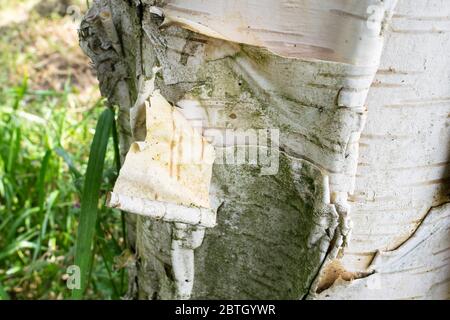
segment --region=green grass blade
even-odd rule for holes
[[[8,294],[0,282],[0,300],[9,300],[10,298]]]
[[[99,197],[106,151],[110,133],[114,118],[114,112],[110,109],[106,109],[101,115],[98,121],[93,141],[91,146],[87,170],[83,190],[79,225],[78,230],[75,257],[75,263],[80,269],[80,280],[81,288],[72,290],[72,298],[77,299],[81,299],[88,283],[88,276],[90,272],[92,247],[96,226]]]
[[[58,147],[54,148],[55,153],[61,157],[67,165],[68,166],[71,173],[76,179],[80,178],[82,175],[76,167],[73,161],[71,156],[61,147]]]
[[[51,155],[51,150],[47,150],[42,161],[40,170],[37,182],[38,198],[38,205],[40,209],[40,215],[42,216],[44,208],[45,192],[45,180]]]
[[[19,214],[19,215],[15,220],[14,219],[12,224],[8,225],[8,231],[3,231],[7,234],[5,243],[10,243],[13,241],[14,237],[17,237],[17,229],[18,229],[20,225],[22,225],[25,219],[38,212],[39,212],[39,208],[30,208],[32,209],[27,209],[23,210],[23,213]],[[0,227],[0,233],[3,228],[2,227],[4,226]]]
[[[16,167],[17,159],[19,154],[21,142],[21,129],[20,127],[16,127],[13,131],[11,138],[9,149],[8,160],[7,165],[7,169],[6,171],[11,174],[13,174]]]
[[[117,177],[118,177],[121,167],[120,150],[119,145],[118,132],[116,123],[114,120],[112,131],[113,140],[114,148],[115,161]],[[125,214],[122,210],[120,213],[121,217],[121,226],[123,239],[123,243],[125,248],[127,247],[127,240],[126,225]],[[120,278],[121,276],[121,282],[120,287],[122,293],[124,290],[124,286],[125,270],[123,269],[122,268]]]
[[[117,127],[115,121],[113,122],[112,133],[113,140],[114,154],[115,162],[117,174],[118,175],[121,168],[120,152],[119,147],[119,141]]]
[[[41,166],[36,186],[38,191],[38,203],[39,213],[38,218],[42,218],[44,212],[45,190],[46,192],[45,184],[45,180],[49,162],[51,157],[51,150],[47,150],[45,154],[41,163]],[[36,261],[37,257],[40,252],[43,233],[45,234],[46,230],[47,218],[46,214],[41,225],[41,231],[38,240],[38,242],[35,248],[32,259],[33,263]]]
[[[28,78],[25,76],[22,83],[20,87],[16,88],[16,97],[13,105],[13,109],[16,110],[17,110],[20,104],[28,90]]]
[[[12,243],[5,248],[0,252],[0,261],[11,255],[15,254],[21,249],[34,249],[36,248],[36,244],[27,240],[19,240]],[[36,233],[36,232],[29,234],[25,239],[34,237]]]
[[[35,262],[41,250],[42,242],[46,236],[48,223],[50,218],[50,216],[52,213],[52,208],[60,192],[56,190],[51,193],[48,198],[47,203],[47,208],[46,213],[43,219],[39,236],[35,249],[33,256],[33,263]]]

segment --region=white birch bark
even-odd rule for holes
[[[450,290],[450,247],[449,167],[450,139],[449,119],[450,103],[450,62],[448,54],[450,47],[450,3],[446,1],[419,1],[401,0],[398,4],[389,29],[380,66],[370,90],[367,100],[368,113],[366,126],[361,136],[359,157],[355,191],[350,200],[353,224],[352,239],[341,260],[335,262],[329,271],[338,271],[346,281],[340,281],[317,296],[321,298],[432,299],[448,299]],[[363,279],[347,281],[372,272],[376,273]]]
[[[157,299],[186,298],[226,299],[373,298],[446,298],[448,294],[449,221],[448,192],[448,151],[449,71],[446,53],[450,47],[448,14],[450,4],[441,0],[423,1],[400,0],[390,28],[389,21],[397,1],[359,0],[287,1],[151,1],[98,0],[86,16],[80,29],[81,45],[97,67],[103,95],[120,107],[121,150],[124,156],[133,140],[144,140],[145,120],[136,108],[130,122],[130,109],[143,103],[139,98],[139,83],[151,79],[164,97],[180,108],[186,118],[201,122],[204,135],[212,139],[217,155],[210,192],[212,207],[217,213],[217,226],[206,230],[203,241],[196,240],[195,246],[180,247],[179,235],[194,236],[196,228],[175,227],[170,221],[156,221],[146,217],[128,216],[131,243],[136,251],[136,267],[131,273],[130,297]],[[263,155],[268,162],[229,163],[236,155],[245,153]],[[234,138],[243,132],[266,132],[257,141]],[[154,203],[139,211],[153,212]],[[189,285],[185,286],[179,280],[185,276]],[[385,38],[386,46],[377,72]],[[268,129],[277,130],[275,135],[267,134]],[[155,67],[161,67],[161,74],[155,74]]]

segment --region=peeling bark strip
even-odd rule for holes
[[[191,295],[194,273],[194,260],[193,251],[202,243],[204,235],[204,227],[214,227],[216,223],[216,212],[210,209],[209,192],[214,157],[214,148],[190,124],[179,111],[172,106],[160,95],[159,91],[153,91],[156,68],[153,68],[154,77],[147,82],[140,79],[138,97],[132,109],[131,125],[140,123],[139,117],[142,113],[135,110],[145,105],[146,112],[146,139],[142,142],[132,143],[114,187],[114,192],[110,193],[107,203],[110,206],[158,220],[177,223],[175,237],[172,241],[172,261],[178,298],[188,299]],[[189,228],[186,224],[193,225],[197,231],[193,233],[179,231]],[[192,247],[184,243],[198,243]]]
[[[447,200],[444,171],[448,173],[448,148],[435,146],[448,146],[448,83],[441,79],[448,79],[447,55],[432,56],[424,51],[438,48],[430,42],[417,56],[405,51],[417,47],[415,40],[401,37],[430,37],[422,33],[391,33],[387,25],[396,1],[361,0],[285,1],[262,1],[252,5],[250,1],[97,0],[86,16],[80,28],[81,45],[93,61],[98,71],[102,94],[120,108],[119,123],[123,159],[136,139],[140,145],[146,131],[143,107],[155,88],[191,123],[197,123],[216,150],[216,155],[257,154],[269,151],[279,160],[278,171],[271,175],[259,175],[266,163],[252,162],[237,165],[217,160],[213,166],[210,196],[212,210],[217,212],[217,226],[211,229],[153,220],[140,216],[128,215],[131,242],[136,251],[137,268],[129,296],[150,299],[194,298],[257,299],[342,298],[350,294],[355,297],[398,297],[399,276],[391,277],[368,267],[376,251],[386,249],[411,234],[405,224],[414,214],[404,214],[395,219],[390,210],[409,212],[416,206],[423,213]],[[426,122],[437,131],[423,148],[411,148],[402,132],[413,119]],[[226,131],[279,130],[279,141],[272,139],[266,147],[241,139],[230,145]],[[411,174],[398,177],[390,171],[374,176],[364,171],[365,165],[377,172],[388,169],[396,148],[400,150],[397,167],[418,165],[434,170],[423,174],[413,169],[417,181],[405,187]],[[435,297],[445,297],[448,290],[442,267],[432,264],[440,270],[436,278],[418,277],[425,282],[416,295],[425,295],[428,287]],[[366,119],[365,101],[379,64],[384,34],[389,36],[387,50],[368,101],[369,105],[384,104],[368,121],[367,134],[361,136]],[[400,0],[402,18],[430,1]],[[442,54],[449,49],[448,32],[434,35]],[[383,287],[378,292],[368,290],[367,283],[381,276]],[[436,250],[446,262],[448,250],[439,247],[449,230],[444,228]],[[122,176],[142,180],[141,170],[127,170],[124,165]],[[444,12],[450,5],[440,0],[432,0],[437,11]],[[138,184],[135,191],[147,198],[149,193]],[[435,80],[430,88],[415,86]],[[423,111],[405,111],[413,105]],[[426,105],[439,105],[431,113]],[[135,210],[142,213],[154,204]],[[170,186],[161,182],[160,187],[170,190]],[[349,241],[352,229],[356,242]],[[412,27],[402,20],[402,28]],[[425,163],[430,154],[433,163]],[[372,234],[381,238],[373,242]],[[387,230],[394,236],[382,235]]]
[[[126,196],[114,193],[110,193],[107,203],[109,207],[116,208],[132,213],[138,214],[160,220],[171,222],[176,222],[205,227],[214,227],[216,224],[216,214],[213,210],[197,207],[190,207],[178,205],[171,203]]]
[[[391,15],[397,0],[331,0],[309,1],[283,1],[261,0],[256,2],[235,0],[211,0],[207,1],[197,0],[167,0],[163,10],[165,17],[164,25],[177,24],[194,31],[212,37],[234,42],[263,47],[279,55],[287,57],[320,59],[365,66],[377,66],[383,45],[383,39],[379,36],[384,30],[384,21]]]

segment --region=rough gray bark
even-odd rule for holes
[[[264,164],[221,164],[219,160],[214,166],[211,197],[218,218],[217,227],[207,230],[202,246],[195,250],[195,278],[192,299],[281,299],[320,298],[345,296],[346,290],[330,286],[340,277],[346,280],[371,277],[373,270],[362,267],[355,268],[346,279],[346,270],[335,268],[337,259],[344,255],[342,248],[347,244],[351,223],[348,197],[353,194],[360,136],[366,117],[365,98],[375,74],[376,66],[285,58],[274,54],[263,48],[216,39],[186,30],[175,24],[161,27],[162,19],[150,6],[164,6],[164,1],[98,0],[88,12],[80,28],[81,45],[92,60],[98,72],[102,95],[120,108],[119,121],[121,152],[124,157],[134,139],[142,140],[144,122],[135,122],[133,129],[130,124],[130,110],[138,97],[139,80],[153,78],[155,66],[161,66],[161,73],[156,75],[155,85],[166,99],[175,105],[185,101],[196,101],[205,114],[206,133],[226,130],[279,129],[279,141],[269,141],[269,153],[279,160],[277,174],[261,175]],[[130,296],[145,299],[174,299],[177,294],[171,262],[171,243],[174,236],[173,224],[127,214],[130,242],[136,254],[136,264],[130,268]],[[224,141],[215,145],[218,154],[226,155],[247,147],[243,144],[235,146]],[[251,146],[257,152],[261,152],[261,146]],[[364,287],[352,292],[357,295]]]

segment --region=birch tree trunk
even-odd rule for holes
[[[135,252],[135,262],[130,267],[130,298],[151,299],[240,299],[447,298],[450,290],[449,241],[449,154],[450,64],[448,53],[450,48],[450,3],[443,0],[380,0],[263,1],[97,0],[87,13],[80,27],[80,43],[97,68],[102,95],[121,110],[118,119],[122,160],[133,142],[145,139],[145,115],[141,107],[155,88],[191,122],[201,123],[201,133],[209,138],[216,151],[210,193],[211,206],[217,215],[217,226],[205,230],[204,238],[194,246],[183,244],[180,235],[198,232],[198,227],[192,226],[180,230],[178,224],[131,214],[127,215],[129,242]],[[194,256],[184,255],[179,266],[174,264],[174,243],[178,242]],[[242,164],[238,155],[247,155]]]

